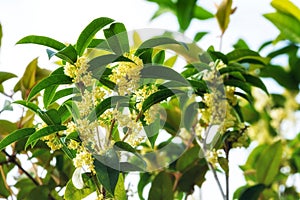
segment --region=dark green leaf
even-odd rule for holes
[[[45,185],[41,186],[36,187],[30,191],[30,192],[26,197],[24,200],[41,199],[49,199],[50,191],[49,187]]]
[[[140,175],[140,179],[138,185],[138,193],[140,200],[144,200],[143,196],[143,192],[145,187],[151,180],[151,174],[149,173],[141,173]]]
[[[174,197],[173,190],[173,185],[172,180],[170,175],[163,171],[162,171],[155,177],[152,183],[152,185],[150,189],[149,194],[148,200],[173,200],[173,195]]]
[[[119,106],[124,106],[124,105],[128,107],[129,105],[129,98],[124,96],[111,96],[113,97],[109,97],[104,100],[99,104],[96,107],[92,113],[91,113],[88,118],[90,122],[97,118],[107,110],[107,109],[115,107],[118,103]]]
[[[0,150],[4,149],[6,147],[14,142],[15,142],[23,138],[25,138],[34,133],[35,131],[35,129],[33,128],[23,128],[25,129],[20,129],[16,130],[0,141]]]
[[[110,194],[114,195],[114,192],[118,181],[119,175],[119,171],[116,170],[109,167],[105,165],[101,162],[97,160],[95,160],[94,163],[95,169],[97,173],[96,174],[98,179],[103,186]]]
[[[196,162],[199,158],[199,154],[200,148],[198,145],[189,149],[183,153],[177,161],[176,164],[176,169],[182,172],[188,169],[189,168],[193,167],[196,163]]]
[[[158,66],[149,66],[142,69],[140,73],[141,77],[142,78],[161,79],[177,81],[178,82],[183,83],[183,85],[187,86],[189,85],[188,81],[184,79],[181,75],[174,70],[168,67],[161,66],[157,65]]]
[[[144,112],[150,108],[153,105],[167,99],[169,97],[174,96],[172,95],[183,93],[183,91],[182,90],[178,90],[162,89],[164,90],[159,90],[159,91],[152,94],[145,100],[142,106],[142,111]]]
[[[136,151],[132,146],[125,142],[119,141],[115,143],[114,146],[117,147],[118,150],[129,151],[127,152],[135,153]]]
[[[194,103],[189,104],[185,110],[184,111],[184,125],[187,131],[190,131],[192,127],[195,123],[195,120],[197,120],[197,117],[199,106],[197,102],[192,102]]]
[[[52,75],[48,77],[39,82],[38,84],[33,87],[29,95],[28,96],[28,100],[32,99],[32,98],[42,90],[50,86],[57,85],[66,84],[70,84],[72,83],[72,79],[69,77],[65,75]]]
[[[267,89],[265,85],[260,78],[253,76],[249,74],[245,74],[243,75],[246,80],[246,82],[252,85],[253,86],[257,87],[261,89],[267,94],[269,94]]]
[[[24,100],[20,100],[13,102],[14,103],[22,105],[34,112],[38,114],[38,113],[41,109],[35,104],[31,102],[28,102]]]
[[[245,190],[242,192],[240,198],[239,196],[239,200],[258,200],[261,193],[266,187],[266,186],[262,184],[258,184],[253,186],[243,189]]]
[[[183,45],[183,44],[171,38],[167,37],[159,37],[155,38],[152,38],[148,40],[147,40],[140,45],[135,53],[136,56],[138,56],[142,54],[145,51],[151,48],[159,46],[168,44],[172,44]]]
[[[107,40],[109,46],[115,54],[120,55],[121,55],[126,52],[129,52],[129,44],[127,32],[125,27],[124,24],[120,23],[113,23],[109,28],[104,30],[104,34]]]
[[[277,141],[271,145],[266,148],[262,153],[257,162],[256,169],[257,179],[259,183],[263,183],[266,185],[270,185],[273,181],[276,176],[279,172],[279,169],[281,161],[282,153],[283,149],[281,141]]]
[[[59,51],[66,47],[64,44],[51,38],[43,36],[29,35],[31,36],[27,36],[18,41],[17,44],[21,44],[32,43],[41,45],[49,47]]]
[[[248,49],[237,49],[228,53],[227,56],[229,63],[236,62],[241,62],[256,63],[266,65],[268,64],[270,59],[269,58],[265,58],[261,57],[258,53]]]
[[[101,17],[94,20],[82,31],[77,41],[76,45],[76,49],[78,53],[79,57],[80,55],[81,57],[85,50],[88,46],[97,32],[107,25],[113,22],[114,20],[105,17]]]
[[[235,79],[228,79],[230,80],[225,80],[224,83],[224,85],[229,86],[237,87],[244,91],[245,92],[249,95],[251,96],[251,89],[249,85],[245,82]]]
[[[56,93],[56,88],[57,90],[58,85],[55,85],[45,88],[44,95],[43,93],[43,98],[44,108],[47,108],[52,101],[52,100]]]
[[[26,143],[25,148],[26,148],[30,145],[34,143],[39,139],[43,137],[59,131],[62,131],[67,129],[66,126],[58,125],[50,125],[46,127],[45,127],[41,129],[40,129],[31,135],[28,139]]]
[[[183,31],[184,31],[188,28],[193,17],[194,12],[194,8],[196,4],[196,0],[178,0],[176,4],[177,9],[177,13],[176,13],[178,21],[180,26],[180,30]]]
[[[166,51],[162,50],[160,51],[156,54],[155,55],[153,58],[153,59],[152,63],[155,64],[163,64],[165,59],[165,52]]]
[[[71,45],[68,45],[68,46],[57,52],[48,52],[48,55],[49,59],[53,56],[57,56],[57,57],[62,59],[68,62],[73,64],[74,63],[76,62],[77,58],[77,52],[75,48]]]
[[[87,48],[93,48],[100,49],[108,51],[112,52],[111,51],[111,50],[106,40],[102,39],[93,39]]]

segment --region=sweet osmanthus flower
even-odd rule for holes
[[[179,193],[183,191],[190,195],[193,188],[185,188],[184,180],[193,179],[193,183],[200,183],[209,169],[214,172],[218,169],[227,173],[228,153],[231,148],[246,147],[249,143],[246,124],[238,110],[241,99],[250,95],[244,83],[235,84],[235,78],[256,80],[254,76],[248,74],[238,60],[231,60],[230,56],[211,50],[205,52],[195,44],[180,34],[159,30],[141,30],[133,32],[127,32],[124,25],[107,18],[97,18],[82,31],[75,45],[66,45],[50,38],[39,36],[27,36],[18,43],[34,43],[46,45],[52,49],[47,50],[49,57],[56,56],[62,60],[61,66],[32,88],[27,100],[18,102],[34,111],[44,122],[40,128],[25,129],[22,133],[29,137],[25,146],[33,148],[38,140],[44,141],[52,151],[61,151],[70,158],[75,168],[72,179],[67,183],[65,199],[70,200],[75,190],[86,191],[84,197],[96,191],[98,199],[111,199],[115,198],[126,199],[124,179],[129,171],[146,171],[146,177],[141,177],[141,184],[146,184],[153,178],[155,183],[160,179],[166,180],[164,187],[168,187],[171,195],[169,199],[180,197]],[[39,107],[37,95],[43,90],[44,110]],[[152,184],[151,192],[162,188],[159,184]],[[96,32],[103,31],[104,38],[95,38]],[[156,199],[154,193],[150,192],[149,199]],[[141,185],[139,190],[141,194],[145,185]],[[264,86],[253,84],[264,90]],[[161,170],[159,174],[150,172]],[[202,174],[195,174],[200,170]],[[194,180],[197,176],[200,180]]]

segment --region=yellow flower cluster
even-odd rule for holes
[[[40,139],[47,142],[46,143],[51,150],[54,151],[62,148],[63,146],[59,140],[59,138],[57,138],[56,133],[54,133],[47,136],[44,136],[44,137]]]
[[[82,168],[87,167],[87,169],[91,171],[94,175],[96,172],[94,166],[94,159],[92,155],[85,147],[81,146],[79,146],[77,150],[77,152],[76,156],[73,160],[73,163],[76,168]]]
[[[129,95],[138,89],[139,85],[140,76],[140,72],[143,67],[143,63],[141,59],[133,55],[134,54],[125,53],[124,56],[128,58],[134,62],[119,62],[117,67],[113,68],[112,73],[109,77],[113,82],[115,82],[118,88],[118,92],[120,95],[124,95],[128,94]]]
[[[215,150],[217,149],[211,149],[213,150],[207,150],[205,156],[206,154],[206,158],[207,162],[209,162],[215,169],[217,162],[218,164],[218,158],[219,152]]]

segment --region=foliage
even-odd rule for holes
[[[287,138],[282,130],[284,124],[292,118],[299,108],[296,98],[299,91],[300,75],[297,67],[300,62],[298,53],[300,33],[298,29],[300,21],[300,10],[288,0],[273,0],[272,5],[277,11],[263,15],[279,29],[280,35],[273,41],[266,42],[258,51],[250,50],[245,42],[241,38],[234,46],[234,50],[228,53],[217,51],[212,46],[205,51],[195,48],[195,44],[181,41],[169,32],[151,36],[141,42],[139,31],[133,33],[127,32],[124,24],[105,17],[97,18],[87,25],[80,34],[75,44],[67,44],[48,37],[33,35],[19,39],[17,45],[32,43],[45,46],[49,58],[56,57],[59,65],[52,71],[38,67],[38,58],[29,63],[23,75],[15,85],[13,94],[8,94],[3,85],[4,82],[16,77],[13,73],[0,72],[0,94],[7,98],[0,113],[12,111],[12,104],[21,106],[22,112],[17,121],[0,120],[0,197],[6,198],[14,195],[12,189],[7,182],[8,173],[16,166],[23,175],[17,178],[14,188],[18,188],[17,199],[82,199],[96,192],[97,199],[127,199],[130,188],[125,188],[125,180],[134,171],[140,174],[137,192],[140,199],[185,199],[194,192],[195,187],[201,187],[209,170],[213,173],[224,199],[229,199],[230,151],[235,148],[247,148],[251,142],[258,144],[250,154],[245,164],[240,166],[244,173],[246,184],[235,191],[233,199],[299,199],[300,194],[293,185],[288,185],[287,180],[300,173],[300,135],[296,133],[294,138]],[[165,12],[175,13],[182,33],[190,26],[192,19],[204,20],[214,17],[211,13],[198,5],[196,0],[161,1],[147,0],[159,4],[159,10],[154,14],[153,19]],[[215,16],[223,36],[229,26],[230,16],[235,10],[232,6],[232,1],[224,0],[218,7]],[[269,93],[264,81],[266,77],[271,78],[284,88],[284,94]],[[262,56],[266,46],[275,45],[281,41],[285,46]],[[32,165],[32,169],[26,170],[20,160],[20,155],[25,155]],[[276,58],[283,55],[288,57],[288,66],[282,66],[276,63]],[[226,189],[222,188],[218,177],[222,173],[225,177]],[[198,42],[206,33],[200,32],[194,35]],[[22,99],[12,102],[13,97],[18,91]],[[143,195],[144,189],[150,183],[150,190],[147,196]],[[44,176],[38,174],[37,167],[46,171]],[[103,38],[96,38],[96,33],[102,33]],[[182,57],[184,62],[178,62],[177,57]]]

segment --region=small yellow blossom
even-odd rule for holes
[[[87,149],[83,147],[82,147],[78,149],[76,156],[73,160],[74,166],[77,168],[87,167],[91,172],[95,174],[96,172],[94,166],[94,159],[91,153],[87,151]]]
[[[209,162],[214,168],[218,162],[218,153],[219,155],[218,151],[215,150],[217,149],[212,149],[214,150],[207,150],[206,153],[206,158],[207,162]]]
[[[79,142],[76,141],[71,139],[68,145],[68,148],[74,150],[76,150],[79,146]]]

